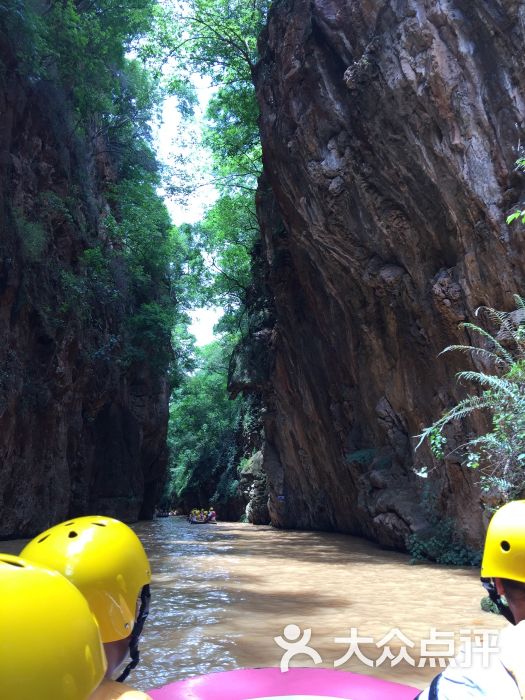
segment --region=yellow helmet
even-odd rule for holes
[[[505,578],[525,582],[525,500],[510,502],[501,507],[493,516],[489,524],[486,537],[482,563],[481,578]]]
[[[86,700],[103,680],[106,669],[106,661],[97,623],[84,598],[76,588],[61,575],[9,554],[0,554],[0,698],[22,700]]]
[[[142,590],[151,580],[150,566],[142,544],[131,528],[116,519],[99,516],[86,516],[72,519],[51,528],[37,536],[23,549],[21,556],[62,573],[83,593],[100,626],[102,641],[106,643],[127,638],[132,633],[137,613],[137,602]]]

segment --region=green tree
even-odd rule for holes
[[[257,60],[257,39],[265,23],[270,3],[266,0],[258,0],[247,4],[237,0],[190,0],[186,3],[166,2],[155,17],[155,31],[151,40],[141,47],[141,56],[157,65],[164,63],[169,66],[167,84],[169,89],[179,96],[183,113],[188,114],[187,94],[192,75],[198,74],[209,79],[216,90],[208,109],[205,143],[211,150],[214,161],[213,173],[215,184],[229,192],[234,188],[255,188],[255,179],[261,170],[261,154],[257,122],[258,112],[253,81],[254,71]]]
[[[48,4],[16,0],[14,8],[8,9],[0,3],[0,15],[5,11],[7,30],[17,30],[22,40],[15,46],[24,67],[34,78],[44,78],[61,85],[70,103],[77,113],[77,126],[85,128],[89,119],[100,120],[112,117],[119,72],[125,69],[127,52],[135,48],[151,27],[151,16],[156,4],[155,0],[129,0],[125,3],[115,0],[59,0]]]
[[[199,288],[194,298],[199,305],[215,305],[224,308],[224,316],[219,325],[221,331],[231,333],[238,336],[246,331],[246,304],[251,282],[251,251],[258,234],[258,227],[251,194],[243,191],[233,194],[224,194],[208,211],[201,222],[190,227],[191,245],[194,252],[194,269],[199,275]]]
[[[207,506],[206,501],[213,499],[217,504],[225,500],[235,488],[234,479],[229,480],[226,492],[216,493],[222,474],[228,470],[235,455],[235,432],[239,417],[240,401],[229,401],[226,388],[227,367],[224,362],[228,352],[217,342],[196,351],[196,371],[188,376],[173,393],[170,406],[170,421],[168,438],[170,450],[170,476],[165,498],[173,507],[181,504]]]
[[[226,312],[218,325],[223,341],[202,351],[194,351],[192,365],[190,345],[184,343],[184,319],[178,318],[176,337],[185,349],[190,371],[172,397],[170,424],[171,474],[168,495],[176,500],[211,496],[216,487],[223,495],[236,489],[234,425],[238,425],[243,399],[230,402],[226,391],[229,357],[235,344],[247,329],[246,308],[251,282],[251,251],[258,234],[255,206],[256,180],[261,171],[261,150],[257,123],[258,115],[253,79],[257,55],[257,39],[266,19],[269,2],[257,0],[247,5],[237,0],[190,0],[186,3],[164,2],[154,15],[155,30],[139,48],[139,56],[164,78],[165,88],[178,96],[182,114],[191,118],[194,95],[188,87],[193,74],[198,73],[210,80],[215,90],[206,114],[203,143],[212,154],[211,179],[221,195],[198,224],[181,226],[176,230],[177,248],[185,253],[178,293],[185,311],[193,306],[218,305]],[[176,193],[182,190],[179,181],[166,188]]]

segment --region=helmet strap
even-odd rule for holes
[[[501,597],[498,593],[495,585],[493,579],[481,578],[481,581],[491,600],[497,607],[500,614],[504,616],[511,624],[515,625],[516,623],[513,615],[508,605],[503,602]]]
[[[117,678],[117,682],[123,682],[129,674],[138,664],[140,660],[140,654],[138,646],[140,637],[142,633],[143,627],[149,613],[150,599],[150,587],[147,583],[142,589],[140,597],[141,602],[138,615],[133,628],[129,645],[130,662],[126,666],[121,675]]]

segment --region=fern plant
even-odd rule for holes
[[[518,208],[513,212],[506,217],[506,223],[509,224],[513,223],[515,221],[520,220],[522,224],[525,224],[525,210]],[[515,170],[520,171],[525,171],[525,158],[522,154],[516,161],[516,166]],[[521,147],[520,147],[521,154],[523,151]]]
[[[498,311],[488,307],[480,307],[476,312],[476,316],[485,316],[496,330],[491,332],[473,323],[464,323],[460,326],[478,337],[479,345],[451,345],[441,352],[460,351],[484,360],[488,367],[487,371],[464,371],[457,374],[458,380],[469,382],[480,389],[481,393],[471,394],[459,402],[419,435],[419,442],[416,449],[428,438],[433,454],[439,459],[444,459],[446,438],[442,431],[450,422],[462,419],[477,411],[487,411],[491,418],[491,429],[486,433],[468,440],[462,447],[462,458],[465,466],[479,470],[481,488],[492,502],[500,503],[519,497],[525,490],[525,300],[516,294],[516,310],[509,312]]]

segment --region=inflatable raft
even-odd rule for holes
[[[195,518],[190,518],[188,522],[190,522],[190,524],[217,524],[217,520],[199,520]]]
[[[148,691],[154,700],[336,700],[344,699],[353,700],[413,700],[420,691],[415,688],[359,674],[322,668],[293,668],[284,674],[277,668],[263,668],[259,669],[247,669],[209,674],[172,683],[163,687]]]

